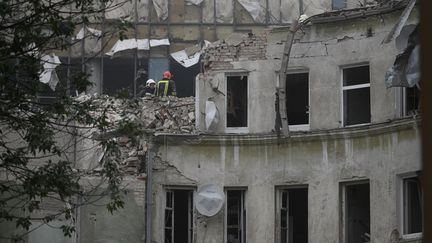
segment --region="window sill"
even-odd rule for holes
[[[231,128],[225,128],[225,133],[238,134],[249,133],[249,128],[247,127],[231,127],[233,128],[229,127]]]
[[[300,125],[289,125],[289,130],[292,131],[309,131],[310,129],[310,125],[308,124],[304,124]]]
[[[370,122],[369,123],[365,123],[350,125],[344,125],[343,128],[351,128],[365,126],[373,124]]]
[[[401,239],[400,240],[401,243],[419,243],[423,242],[423,233],[415,233],[411,234],[403,235]]]

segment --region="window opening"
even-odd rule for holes
[[[420,99],[420,93],[419,89],[415,86],[413,87],[406,87],[404,90],[404,104],[405,108],[404,111],[404,115],[409,116],[415,115],[417,113]]]
[[[104,59],[103,79],[103,93],[110,95],[118,95],[122,97],[133,97],[134,83],[134,64],[135,66],[134,58],[126,58],[121,57],[112,59],[108,58]]]
[[[168,58],[151,57],[149,61],[149,77],[157,82],[162,79],[162,76],[165,71],[169,70],[169,62]],[[172,74],[174,75],[173,79],[175,79],[175,73]]]
[[[308,243],[308,188],[292,188],[290,189],[281,189],[279,192],[280,197],[279,202],[279,208],[280,212],[279,219],[280,231],[279,229],[280,238],[279,243]]]
[[[168,190],[166,193],[165,220],[165,243],[189,243],[193,242],[193,190]]]
[[[332,0],[332,9],[335,10],[345,9],[346,7],[346,0]]]
[[[227,120],[227,127],[247,127],[248,121],[248,101],[247,94],[248,96],[247,76],[227,76],[227,94],[226,98]]]
[[[49,104],[54,103],[55,99],[64,95],[69,95],[76,96],[76,86],[74,82],[73,84],[74,77],[78,77],[81,72],[81,59],[77,58],[71,58],[69,65],[68,62],[67,57],[59,57],[61,64],[54,69],[58,77],[59,81],[56,86],[54,91],[50,88],[48,84],[40,83],[40,89],[38,95],[39,102]],[[69,70],[70,79],[68,82],[68,68]],[[83,90],[78,91],[82,92]]]
[[[286,88],[286,105],[288,121],[289,125],[300,125],[309,124],[309,86],[308,73],[294,73],[287,75]]]
[[[358,183],[354,184],[346,184],[344,187],[344,213],[345,243],[359,243],[370,242],[370,194],[369,183]]]
[[[422,233],[422,209],[421,205],[422,199],[422,195],[420,183],[418,177],[411,177],[409,178],[404,178],[403,181],[403,233],[405,234]]]
[[[172,58],[169,59],[170,63],[170,70],[173,75],[173,80],[175,81],[176,87],[177,97],[187,97],[194,96],[195,94],[195,78],[198,73],[200,73],[200,64],[198,63],[194,65],[187,68],[184,67]]]
[[[344,125],[352,125],[370,123],[370,84],[369,65],[365,66],[360,66],[349,68],[343,69],[343,117]]]
[[[245,190],[227,190],[226,195],[227,193],[227,202],[226,206],[227,210],[226,215],[226,243],[242,243],[246,242],[246,223],[245,218],[246,220],[245,199]]]

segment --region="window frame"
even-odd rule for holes
[[[163,242],[166,242],[165,235],[166,225],[165,218],[166,214],[165,213],[167,209],[167,195],[170,191],[172,194],[172,222],[173,226],[171,227],[172,233],[171,232],[172,242],[173,243],[174,231],[174,213],[175,211],[174,206],[175,200],[174,191],[179,190],[183,190],[188,191],[192,194],[188,196],[188,211],[189,209],[188,216],[188,233],[189,243],[194,243],[196,239],[195,220],[194,220],[196,216],[194,208],[195,206],[195,201],[196,188],[192,186],[165,186],[163,192],[164,190],[164,196],[162,201],[163,205]]]
[[[245,218],[242,212],[240,221],[242,230],[242,239],[240,243],[246,243],[247,241],[247,214],[248,216],[247,210],[247,206],[246,202],[247,196],[247,187],[225,187],[224,190],[225,195],[224,210],[224,227],[223,225],[224,231],[223,242],[226,243],[228,242],[227,236],[228,230],[228,191],[241,191],[241,195],[242,205],[241,212],[245,211]]]
[[[287,115],[288,121],[288,126],[290,131],[309,131],[310,129],[311,115],[310,111],[311,105],[311,96],[310,77],[310,71],[307,69],[300,69],[296,70],[289,70],[286,74],[287,76],[291,74],[300,74],[307,73],[308,77],[308,81],[307,79],[308,85],[308,123],[306,124],[294,125],[290,125],[289,122],[288,112],[288,108],[286,108]],[[289,86],[286,83],[285,87]]]
[[[339,184],[339,230],[340,228],[339,234],[340,242],[343,243],[349,243],[348,240],[348,235],[347,220],[348,216],[347,201],[347,191],[346,187],[349,186],[355,185],[368,184],[369,186],[369,225],[371,222],[371,209],[370,205],[371,201],[371,184],[369,179],[362,179],[358,180],[352,180],[340,181]],[[370,231],[370,238],[372,241],[372,239],[371,230]],[[370,224],[370,229],[372,228]]]
[[[418,108],[413,111],[415,111],[414,114],[408,114],[408,106],[407,101],[408,103],[407,94],[407,87],[402,87],[401,90],[401,100],[402,104],[401,109],[401,115],[402,117],[406,117],[415,116],[416,113],[417,114],[419,114],[419,107],[416,107]],[[420,102],[420,97],[418,97],[418,102]],[[415,86],[411,88],[416,88],[416,86]]]
[[[345,120],[346,116],[345,111],[344,92],[350,90],[366,88],[369,88],[369,95],[371,90],[371,83],[370,70],[371,66],[369,62],[365,62],[363,63],[353,64],[349,65],[345,65],[340,67],[340,98],[341,126],[344,127],[355,127],[359,126],[370,125],[372,122],[372,116],[371,111],[372,113],[372,109],[371,95],[370,95],[369,96],[370,104],[370,108],[369,106],[370,112],[370,121],[366,123],[362,123],[350,125],[345,124]],[[359,67],[363,67],[364,66],[368,66],[369,68],[369,83],[360,84],[354,85],[350,85],[344,86],[344,70],[346,69]]]
[[[249,98],[250,92],[249,93],[250,87],[249,73],[247,72],[241,71],[243,72],[227,72],[225,73],[224,102],[225,109],[224,124],[225,132],[228,133],[233,133],[237,134],[244,133],[249,133],[250,121],[250,115],[249,102],[250,102]],[[240,77],[242,76],[246,76],[247,78],[247,84],[246,97],[248,97],[247,104],[246,103],[247,111],[247,126],[245,127],[228,127],[227,124],[227,99],[228,81],[228,77]]]
[[[422,239],[423,237],[424,225],[422,221],[422,232],[413,233],[409,233],[405,234],[405,221],[406,217],[405,206],[405,190],[406,186],[405,184],[405,180],[408,179],[416,177],[419,178],[419,176],[415,173],[417,172],[410,172],[406,173],[400,174],[397,176],[398,182],[398,208],[399,220],[398,218],[400,236],[404,240]],[[422,192],[421,198],[423,199],[424,196],[423,189]],[[422,209],[422,215],[424,211],[424,205]],[[425,219],[423,215],[422,220]]]
[[[282,227],[280,223],[281,222],[281,218],[282,216],[280,212],[282,207],[282,194],[284,191],[286,192],[291,189],[306,189],[307,193],[307,204],[308,213],[307,217],[308,225],[309,225],[309,217],[310,213],[309,206],[309,188],[307,184],[302,184],[298,185],[286,185],[276,186],[275,189],[275,223],[276,227],[275,232],[275,242],[280,243],[281,243],[281,233]],[[289,194],[288,196],[288,203],[286,211],[289,216]],[[287,233],[289,230],[289,219],[287,222]],[[308,233],[307,237],[309,241],[309,226],[308,227]],[[290,243],[289,240],[287,241]]]

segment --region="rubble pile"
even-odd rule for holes
[[[97,97],[93,97],[89,95],[84,94],[76,97],[76,101],[83,102],[91,100],[92,104],[98,108],[94,115],[101,115],[104,111],[108,121],[114,128],[120,123],[125,121],[137,123],[142,128],[151,133],[166,133],[179,134],[186,133],[188,134],[195,133],[195,97],[189,97],[182,98],[174,97],[158,97],[148,96],[132,100],[119,99],[105,95]]]
[[[137,176],[139,178],[145,179],[145,166],[146,155],[148,148],[148,137],[145,136],[134,138],[129,137],[124,134],[119,134],[115,131],[121,123],[126,121],[134,123],[148,134],[164,133],[177,134],[191,134],[196,133],[195,124],[195,97],[180,98],[174,97],[155,97],[149,96],[132,100],[120,99],[108,96],[94,96],[83,94],[75,98],[77,102],[89,102],[97,108],[93,115],[99,116],[104,114],[111,127],[105,134],[93,134],[94,138],[98,138],[112,139],[118,145],[120,156],[112,159],[115,159],[123,172],[127,175]],[[99,163],[105,153],[100,146],[92,152],[98,154]],[[100,162],[96,168],[91,169],[92,173],[98,173],[102,168]],[[82,146],[89,146],[90,142]]]
[[[121,137],[118,139],[118,143],[120,150],[120,158],[119,165],[121,169],[125,174],[132,175],[139,175],[139,177],[145,178],[144,170],[145,172],[145,167],[143,162],[146,161],[146,155],[148,148],[148,144],[146,140],[142,139],[137,143],[132,142],[128,137]]]
[[[142,109],[140,115],[140,120],[147,129],[154,129],[155,132],[164,133],[182,134],[186,133],[188,134],[195,133],[195,98],[193,97],[180,98],[174,97],[165,97],[161,98],[145,97],[143,101]]]

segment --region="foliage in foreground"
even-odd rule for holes
[[[121,184],[121,172],[116,163],[119,151],[114,139],[100,136],[97,142],[106,151],[101,163],[102,169],[100,176],[101,182],[94,188],[84,187],[81,182],[86,172],[74,169],[74,151],[80,139],[93,139],[84,136],[82,131],[92,131],[101,134],[125,127],[135,127],[125,122],[115,124],[109,120],[106,114],[111,107],[99,107],[93,100],[80,101],[70,96],[71,93],[85,91],[90,84],[85,73],[75,72],[69,75],[66,84],[58,85],[55,96],[47,102],[37,96],[46,91],[47,85],[40,82],[39,77],[43,69],[42,55],[51,53],[55,50],[66,50],[75,43],[71,39],[77,26],[88,24],[89,18],[98,21],[103,15],[104,8],[114,8],[112,1],[102,0],[65,0],[51,1],[29,0],[6,0],[0,2],[0,215],[0,223],[11,222],[24,232],[30,228],[32,219],[47,223],[60,217],[71,222],[61,227],[65,235],[71,235],[74,230],[73,217],[76,208],[91,201],[81,199],[106,196],[110,198],[107,209],[112,212],[123,206]],[[54,201],[64,206],[55,213],[36,217],[34,213],[41,207],[41,203],[48,200]],[[134,101],[125,101],[127,105],[134,106]],[[132,131],[131,135],[136,136],[138,131]],[[1,234],[2,238],[11,236]],[[125,29],[119,24],[120,30]]]

